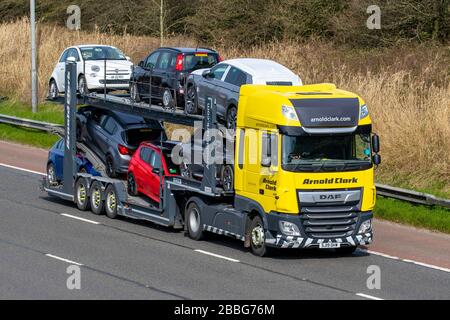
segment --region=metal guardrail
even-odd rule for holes
[[[377,195],[385,197],[422,205],[433,206],[435,205],[450,208],[450,200],[439,198],[433,195],[415,191],[399,188],[381,184],[376,184],[377,191]],[[50,123],[31,120],[0,114],[0,123],[8,124],[40,130],[59,135],[64,135],[64,126]]]
[[[450,208],[450,200],[439,198],[433,195],[425,193],[404,189],[380,184],[376,184],[377,191],[377,195],[404,201],[412,203],[425,205],[432,206],[436,205],[448,208]]]
[[[8,124],[18,126],[39,130],[44,131],[55,134],[62,135],[64,134],[64,127],[61,125],[38,121],[26,119],[0,114],[0,123]]]

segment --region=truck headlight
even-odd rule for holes
[[[366,118],[369,114],[368,108],[367,105],[362,105],[360,108],[360,119],[362,119]]]
[[[296,112],[294,108],[289,106],[282,106],[282,113],[286,119],[287,118],[289,120],[294,120],[298,121],[298,118]]]
[[[297,226],[298,225],[293,224],[293,223],[285,221],[280,221],[279,224],[280,229],[285,235],[290,236],[300,236],[300,232]]]
[[[371,225],[372,219],[371,219],[364,221],[361,225],[359,229],[358,234],[362,234],[366,233],[371,230]]]
[[[94,72],[99,72],[100,71],[100,67],[96,65],[92,65],[94,66],[91,66],[91,70]]]

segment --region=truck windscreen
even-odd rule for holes
[[[295,172],[316,172],[347,171],[362,170],[370,168],[372,164],[371,157],[372,153],[370,139],[370,134],[351,134],[353,135],[329,136],[292,136],[284,135],[282,143],[282,166],[283,170]]]

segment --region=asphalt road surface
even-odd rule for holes
[[[0,299],[7,299],[255,299],[450,299],[450,274],[448,269],[438,269],[360,251],[349,257],[340,256],[331,251],[282,251],[274,257],[266,258],[255,257],[237,241],[218,236],[212,236],[206,241],[196,242],[186,237],[182,231],[175,231],[151,224],[125,219],[113,220],[87,212],[79,212],[72,203],[49,197],[46,193],[39,191],[39,181],[42,177],[37,174],[0,166]],[[69,290],[67,286],[67,267],[80,264],[81,288]],[[370,266],[379,266],[381,289],[368,289],[367,280],[370,275],[366,272]]]

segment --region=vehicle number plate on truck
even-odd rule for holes
[[[320,249],[327,249],[336,248],[340,248],[340,243],[326,242],[322,243],[320,243],[319,246]]]

